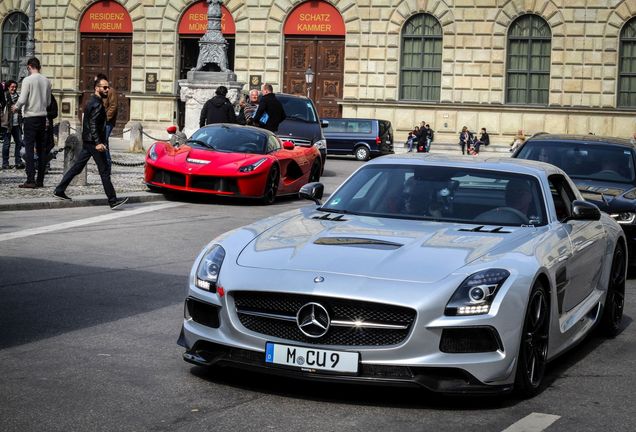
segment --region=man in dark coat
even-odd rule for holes
[[[253,119],[253,123],[273,132],[277,132],[279,124],[287,118],[282,105],[273,92],[273,87],[269,84],[262,84],[262,96],[257,110]]]
[[[219,86],[216,90],[216,95],[205,103],[202,109],[200,117],[200,128],[208,124],[223,123],[237,123],[237,121],[233,106],[226,96],[228,91],[225,86]]]

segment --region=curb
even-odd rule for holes
[[[86,195],[73,197],[72,201],[60,200],[53,198],[37,198],[25,200],[23,199],[17,199],[0,201],[0,211],[13,211],[66,208],[92,206],[108,206],[108,201],[105,195]],[[117,197],[129,197],[128,203],[142,203],[160,201],[165,201],[164,195],[160,193],[156,193],[140,191],[141,192],[133,192],[123,193]]]

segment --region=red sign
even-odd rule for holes
[[[333,6],[325,1],[315,0],[311,0],[303,3],[293,10],[288,17],[285,23],[284,30],[284,35],[314,35],[337,36],[344,36],[346,32],[345,24],[338,10]]]
[[[130,16],[125,8],[120,4],[114,1],[108,0],[104,0],[91,5],[83,16],[80,25],[80,33],[133,33],[133,26]]]
[[[180,21],[178,30],[179,34],[194,34],[201,35],[205,33],[207,29],[208,19],[207,15],[208,9],[208,4],[204,0],[191,5],[182,16]],[[224,35],[234,35],[236,32],[236,28],[231,13],[223,4],[221,8],[222,13],[221,20],[221,30]]]

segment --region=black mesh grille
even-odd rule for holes
[[[220,307],[206,303],[200,301],[189,297],[186,301],[186,306],[189,314],[195,322],[210,327],[215,328],[219,328],[219,311]]]
[[[237,183],[235,179],[229,178],[218,177],[204,176],[191,176],[191,187],[198,189],[214,190],[215,191],[237,193],[239,192]]]
[[[468,353],[491,352],[501,349],[501,345],[496,330],[490,327],[478,327],[474,328],[447,328],[443,329],[440,344],[440,351],[447,353]]]
[[[332,321],[337,320],[351,321],[358,320],[383,324],[406,325],[407,329],[378,329],[343,327],[331,326],[326,334],[319,338],[309,338],[300,331],[295,321],[288,321],[251,315],[243,313],[237,313],[243,326],[252,331],[273,337],[311,344],[353,346],[382,346],[399,344],[406,338],[415,319],[416,314],[414,310],[408,308],[376,303],[355,301],[314,296],[287,294],[243,292],[233,292],[235,304],[238,310],[290,316],[295,316],[300,308],[308,302],[317,302],[326,308]]]
[[[159,169],[155,171],[152,182],[172,185],[179,186],[185,186],[186,184],[185,175],[169,171]]]

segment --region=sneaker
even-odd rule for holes
[[[36,183],[25,182],[25,183],[19,185],[18,187],[20,188],[33,189],[37,188],[37,187]]]
[[[71,201],[72,199],[65,194],[65,192],[60,192],[54,191],[53,196],[58,199],[63,200]]]
[[[124,197],[126,198],[119,198],[114,201],[115,202],[110,203],[110,207],[113,211],[114,210],[118,208],[125,204],[128,200],[128,197]]]

